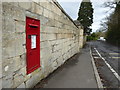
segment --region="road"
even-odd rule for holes
[[[109,44],[103,41],[91,41],[93,42],[89,42],[90,47],[91,45],[92,54],[96,63],[96,64],[100,64],[98,65],[97,66],[99,72],[101,77],[101,78],[103,82],[104,87],[111,88],[116,88],[120,87],[120,82],[119,84],[120,80],[120,76],[119,78],[120,74],[120,67],[119,69],[120,61],[120,49],[117,47]]]

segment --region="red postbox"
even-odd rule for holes
[[[28,17],[26,17],[26,46],[27,52],[26,53],[27,67],[27,74],[31,73],[32,72],[40,67],[40,20],[35,19]]]

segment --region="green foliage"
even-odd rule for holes
[[[89,34],[90,34],[90,33],[92,30],[90,27],[93,22],[93,13],[92,2],[91,4],[90,0],[87,1],[89,2],[86,2],[83,0],[80,6],[80,7],[78,15],[78,19],[76,20],[80,21],[80,22],[84,27],[84,31],[85,29],[84,33],[87,34],[85,33]]]
[[[98,35],[95,33],[90,34],[92,35],[87,36],[87,41],[96,40],[98,39]]]
[[[107,42],[111,43],[112,44],[119,45],[120,47],[120,25],[119,27],[120,23],[120,2],[119,2],[116,7],[114,12],[112,13],[108,19],[107,23],[108,27],[107,33],[106,34],[106,38]]]
[[[96,34],[98,38],[102,37],[106,37],[106,32],[104,31],[105,32],[102,31],[98,31],[100,32],[96,32]]]

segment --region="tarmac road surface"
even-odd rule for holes
[[[105,86],[109,88],[116,88],[120,87],[120,76],[119,78],[120,74],[120,67],[119,69],[120,65],[120,48],[116,46],[111,45],[107,43],[104,41],[91,41],[93,42],[89,42],[90,47],[91,45],[92,51],[94,54],[98,54],[98,59],[95,60],[100,64],[101,64],[101,67],[99,67],[99,70],[102,77],[104,77],[104,78],[106,81],[107,82],[103,84],[107,84]],[[103,57],[102,58],[101,60],[99,60],[99,56]],[[114,73],[112,72],[114,69]],[[105,60],[102,60],[103,58]]]

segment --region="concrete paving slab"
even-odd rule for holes
[[[98,88],[96,80],[94,75],[94,71],[93,68],[90,54],[90,50],[88,46],[85,47],[85,48],[81,50],[81,52],[77,54],[77,57],[76,57],[72,60],[67,61],[67,64],[62,67],[62,70],[59,71],[50,78],[44,86],[44,88]]]

